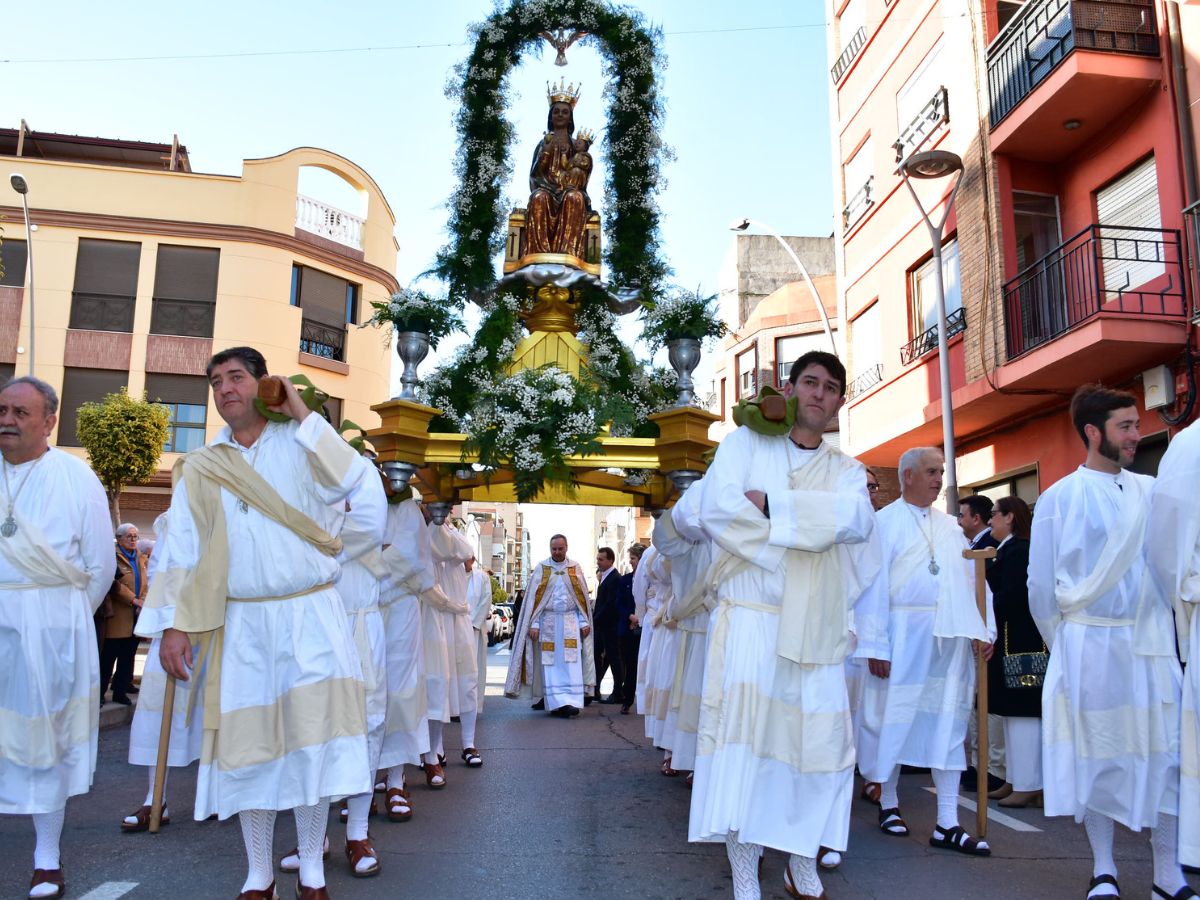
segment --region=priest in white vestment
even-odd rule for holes
[[[467,594],[468,579],[464,563],[474,556],[474,548],[463,535],[447,523],[430,523],[430,539],[438,584],[453,606],[453,612],[442,608],[436,614],[442,617],[447,640],[451,687],[449,694],[451,717],[459,717],[462,731],[462,760],[468,767],[476,768],[482,765],[482,759],[476,747],[476,729],[478,710],[478,659]],[[431,721],[431,750],[445,757],[441,727]]]
[[[470,611],[470,619],[475,638],[478,676],[477,683],[477,711],[481,714],[483,710],[486,687],[488,638],[492,616],[492,577],[477,565],[477,559],[473,556],[463,564],[468,576],[467,587],[467,600]]]
[[[0,390],[0,595],[0,657],[4,664],[0,684],[0,737],[0,814],[32,815],[36,836],[30,897],[59,897],[66,889],[59,851],[67,799],[89,792],[96,764],[99,718],[99,668],[92,616],[111,586],[115,567],[110,514],[103,487],[86,463],[47,444],[56,421],[58,398],[53,388],[37,378],[11,378]]]
[[[201,655],[207,662],[203,707],[193,711],[203,718],[204,731],[194,818],[239,814],[250,867],[241,893],[244,900],[267,900],[274,891],[272,840],[276,811],[294,809],[299,857],[299,898],[322,897],[325,883],[322,857],[328,802],[370,790],[362,669],[336,588],[342,541],[331,535],[342,519],[338,510],[363,476],[358,455],[319,414],[311,413],[290,382],[283,378],[285,399],[279,408],[290,421],[269,423],[253,404],[267,365],[258,351],[242,346],[216,354],[207,369],[217,409],[227,424],[209,445],[177,462],[167,538],[154,552],[163,556],[136,629],[144,636],[162,635],[160,654],[165,671],[180,680],[196,676],[191,634],[201,634]]]
[[[1086,464],[1049,487],[1036,504],[1031,534],[1028,579],[1030,611],[1051,653],[1043,687],[1043,764],[1045,815],[1068,815],[1083,823],[1093,852],[1093,878],[1087,895],[1092,898],[1118,895],[1117,870],[1113,857],[1114,821],[1136,831],[1151,827],[1155,884],[1170,898],[1185,887],[1176,852],[1179,799],[1179,734],[1181,675],[1170,608],[1146,568],[1145,551],[1153,479],[1130,472],[1139,440],[1139,416],[1134,395],[1089,384],[1077,390],[1071,405],[1072,422],[1087,448]]]
[[[426,521],[411,489],[407,486],[402,493],[389,498],[382,556],[387,573],[381,581],[380,598],[386,635],[387,710],[379,766],[387,772],[384,785],[386,810],[389,821],[402,822],[413,818],[411,801],[405,782],[404,765],[423,765],[423,757],[430,749],[424,618],[432,618],[432,612],[422,610],[422,597],[434,587],[434,571]],[[433,662],[446,662],[443,655],[435,658]],[[445,683],[444,670],[440,680]]]
[[[531,574],[516,631],[513,653],[505,686],[507,697],[519,697],[532,683],[535,659],[540,662],[545,710],[558,717],[570,717],[579,713],[586,697],[595,690],[595,669],[591,631],[591,599],[581,566],[567,557],[567,541],[564,535],[554,535],[550,542],[551,557],[535,566]]]
[[[821,848],[846,849],[855,757],[843,664],[848,651],[850,610],[880,604],[880,553],[862,465],[825,443],[821,435],[844,401],[845,369],[833,355],[813,350],[795,361],[784,394],[795,397],[795,425],[784,435],[766,435],[742,426],[723,439],[704,478],[687,490],[699,494],[699,523],[713,544],[714,562],[708,575],[717,598],[710,619],[689,825],[689,841],[725,841],[737,900],[759,898],[758,861],[763,845],[790,854],[783,884],[791,896],[816,898],[824,895],[815,863]],[[881,634],[860,642],[860,652],[886,654]],[[881,623],[884,615],[877,611],[859,621]]]

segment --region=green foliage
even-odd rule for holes
[[[133,399],[124,387],[119,392],[107,395],[101,402],[88,402],[79,407],[77,414],[77,433],[81,444],[87,452],[90,465],[106,490],[115,517],[118,512],[117,499],[123,486],[145,483],[156,472],[168,434],[170,414],[166,406],[148,402],[145,398]]]
[[[654,353],[672,339],[687,338],[702,340],[722,337],[728,333],[728,326],[717,316],[716,309],[717,294],[705,296],[699,288],[694,291],[676,288],[667,297],[656,303],[646,305],[643,309],[643,328],[641,339]]]
[[[370,303],[374,312],[368,321],[361,326],[391,324],[396,332],[420,332],[428,335],[430,348],[436,349],[441,340],[451,334],[463,330],[463,322],[460,314],[463,303],[453,301],[444,296],[435,296],[416,289],[406,288],[394,294],[386,301]]]
[[[509,595],[501,586],[497,577],[493,575],[490,577],[492,590],[491,601],[493,605],[506,603],[509,599]]]

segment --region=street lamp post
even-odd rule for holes
[[[809,275],[805,266],[798,256],[779,233],[764,223],[747,218],[734,221],[729,227],[731,231],[740,232],[745,232],[749,227],[753,226],[765,232],[776,239],[792,260],[801,274],[802,279],[814,298],[825,332],[831,346],[831,350],[835,356],[839,356],[831,325],[819,294]]]
[[[932,247],[932,263],[935,275],[939,368],[945,464],[945,483],[947,510],[951,516],[957,516],[959,504],[955,454],[955,443],[948,348],[947,321],[942,263],[942,244],[944,227],[951,211],[961,180],[963,161],[958,155],[947,151],[933,150],[913,154],[901,164],[899,171],[915,202],[928,229]],[[954,180],[941,220],[935,224],[924,207],[910,179],[939,179],[950,175]]]
[[[10,183],[12,187],[22,198],[26,236],[27,265],[29,273],[29,314],[30,318],[29,343],[29,374],[34,375],[35,321],[34,281],[35,270],[34,265],[32,230],[30,224],[29,208],[27,200],[28,184],[24,176],[14,172],[10,177]]]

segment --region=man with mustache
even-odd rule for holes
[[[1136,831],[1150,827],[1155,893],[1168,898],[1196,896],[1187,888],[1177,860],[1177,818],[1179,803],[1179,712],[1181,677],[1169,607],[1151,587],[1144,554],[1153,478],[1131,472],[1140,437],[1138,411],[1134,395],[1097,385],[1080,386],[1070,403],[1072,422],[1087,450],[1086,463],[1054,484],[1038,499],[1032,525],[1028,579],[1030,611],[1051,653],[1042,691],[1044,796],[1046,816],[1070,815],[1083,822],[1094,857],[1088,899],[1120,895],[1113,855],[1114,821]]]
[[[4,661],[4,674],[0,681],[0,719],[13,723],[0,746],[0,814],[32,815],[37,838],[29,898],[62,897],[66,889],[58,850],[68,797],[88,793],[96,765],[99,717],[99,670],[92,616],[111,586],[115,567],[111,520],[103,487],[85,462],[49,446],[48,438],[56,423],[58,399],[53,387],[36,378],[23,377],[9,380],[0,391],[0,656]]]

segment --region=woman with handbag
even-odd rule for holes
[[[112,615],[107,621],[107,632],[100,656],[100,695],[102,700],[111,680],[113,691],[112,700],[118,704],[130,705],[128,694],[138,692],[133,683],[135,653],[141,639],[133,633],[136,614],[143,604],[148,585],[146,556],[138,551],[139,534],[136,526],[125,522],[116,530],[116,570],[113,583],[105,602],[111,604]]]
[[[1003,718],[1008,783],[988,795],[1006,807],[1042,806],[1041,713],[1042,684],[1048,661],[1048,653],[1030,613],[1027,584],[1030,533],[1032,514],[1027,504],[1017,496],[1003,497],[996,503],[989,523],[994,537],[1000,542],[995,560],[987,568],[986,579],[992,591],[997,630],[997,651],[988,664],[988,688],[991,712]]]

